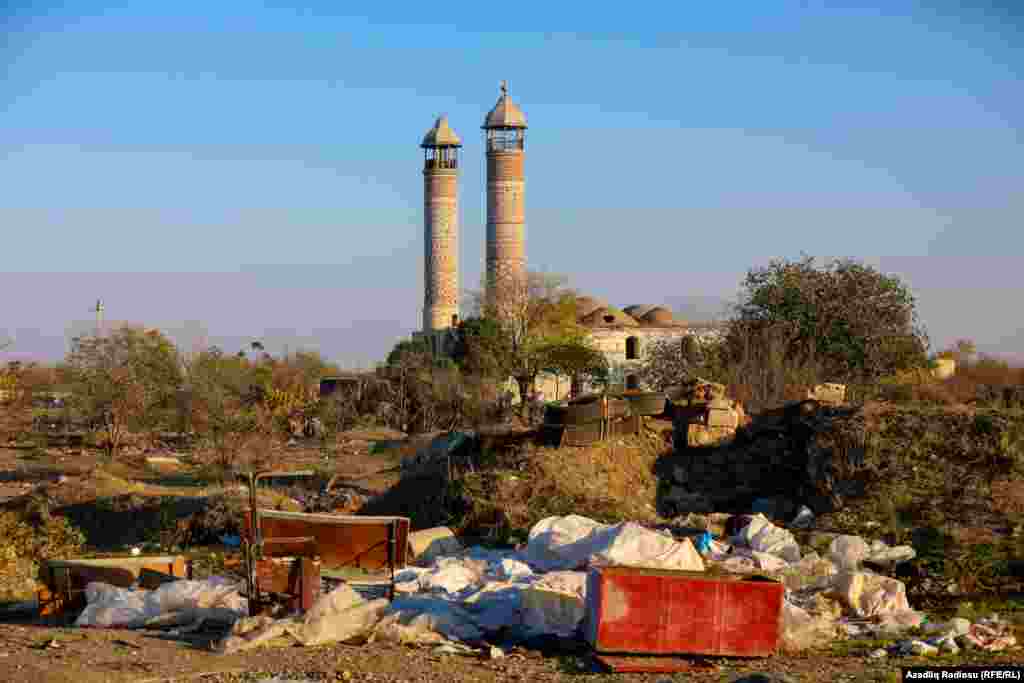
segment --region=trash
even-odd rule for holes
[[[847,607],[860,617],[873,617],[912,612],[906,596],[906,588],[900,580],[864,572],[854,572],[844,571],[836,576],[834,584],[834,595]]]
[[[671,537],[630,522],[609,526],[581,516],[570,515],[563,517],[550,517],[540,521],[530,531],[525,555],[529,564],[543,571],[580,569],[594,563],[602,564],[699,571],[704,569],[703,561],[688,538],[678,543]]]
[[[799,529],[807,529],[813,527],[815,520],[815,516],[812,510],[804,504],[799,509],[796,516],[790,523],[791,527]]]
[[[920,627],[924,620],[924,615],[920,612],[912,610],[899,611],[881,615],[877,618],[877,623],[873,625],[871,629],[875,636],[880,637],[890,637]]]
[[[343,642],[369,633],[379,621],[390,605],[386,599],[366,601],[347,584],[342,584],[319,599],[302,618],[290,618],[275,620],[262,616],[242,618],[235,622],[230,633],[216,645],[216,650],[227,654],[251,649],[281,636],[289,636],[305,647],[334,642]]]
[[[957,645],[955,637],[949,636],[939,640],[936,644],[939,649],[942,652],[950,654],[959,654],[961,648]]]
[[[585,612],[586,576],[585,572],[573,572],[565,571],[544,575],[540,580],[523,591],[522,621],[527,637],[535,635],[552,634],[561,637],[570,637],[574,635],[584,617]]]
[[[490,646],[488,653],[488,658],[493,660],[496,659],[500,659],[505,657],[505,652],[501,648],[494,646]]]
[[[697,551],[703,555],[710,550],[713,537],[711,533],[706,531],[701,534],[693,541]]]
[[[451,529],[447,527],[437,527],[414,532],[409,534],[410,556],[422,565],[429,565],[438,557],[457,554],[462,552],[464,548],[455,536]]]
[[[853,571],[859,569],[861,562],[869,555],[869,546],[860,536],[842,535],[835,538],[830,545],[829,556],[839,569]]]
[[[440,558],[428,571],[419,577],[419,585],[423,591],[442,591],[453,594],[457,594],[481,582],[486,566],[479,561],[464,560],[460,558]]]
[[[888,651],[883,648],[879,648],[869,653],[868,657],[872,659],[882,659],[888,657]]]
[[[951,635],[955,637],[963,636],[970,632],[971,627],[971,623],[968,619],[962,618],[954,618],[947,622],[930,622],[925,624],[923,628],[926,633],[935,634],[939,634],[939,637],[946,637]]]
[[[220,538],[221,543],[229,547],[241,547],[241,537],[237,535],[221,535]]]
[[[799,562],[801,555],[800,548],[791,532],[776,526],[762,514],[757,514],[736,534],[733,540],[734,544],[747,546],[753,550],[771,554],[781,558],[790,563]]]
[[[897,564],[909,561],[916,557],[916,551],[910,546],[898,546],[890,547],[881,541],[875,541],[869,548],[868,554],[864,561],[869,562],[882,568],[887,570],[891,569]]]
[[[917,656],[933,656],[939,654],[939,648],[919,640],[912,640],[907,648],[908,653]]]
[[[380,623],[375,630],[378,635],[405,643],[438,642],[438,635],[451,640],[466,642],[475,642],[481,640],[484,634],[476,624],[472,615],[465,607],[450,601],[434,599],[428,596],[401,596],[385,609]]]
[[[781,646],[784,651],[799,651],[818,647],[826,645],[834,640],[838,634],[837,614],[823,610],[819,612],[805,609],[787,600],[782,606],[781,619]],[[824,606],[819,596],[818,604]]]
[[[811,551],[798,562],[790,565],[781,572],[786,587],[791,590],[797,590],[814,587],[826,588],[830,586],[832,577],[838,572],[835,566],[831,561],[820,557],[817,552]]]
[[[507,558],[501,560],[499,565],[495,569],[494,574],[498,579],[512,581],[519,581],[535,575],[527,563],[513,559]]]
[[[208,616],[231,621],[246,614],[248,607],[246,600],[239,594],[239,585],[223,577],[213,577],[204,581],[192,581],[182,580],[165,584],[154,591],[125,589],[98,582],[89,583],[86,588],[87,605],[74,623],[79,627],[113,627],[138,628],[169,614],[182,613],[181,621],[194,621]]]
[[[974,649],[979,649],[993,652],[1000,651],[1013,647],[1017,644],[1017,640],[1008,624],[1000,619],[997,615],[993,615],[973,624],[963,638]]]

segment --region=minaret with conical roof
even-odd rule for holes
[[[523,171],[526,119],[522,111],[509,97],[507,84],[504,80],[501,84],[501,94],[496,104],[486,117],[482,127],[485,132],[487,167],[487,218],[486,255],[487,301],[493,304],[500,304],[502,291],[513,291],[525,281],[524,198],[524,175]]]
[[[423,327],[425,333],[454,327],[458,318],[458,149],[462,146],[459,138],[449,125],[446,116],[441,116],[423,138],[421,145],[424,151],[424,245],[425,249]]]

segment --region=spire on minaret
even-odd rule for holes
[[[500,89],[503,97],[508,95],[508,84],[507,80],[502,80],[500,84]]]

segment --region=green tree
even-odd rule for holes
[[[838,259],[818,268],[814,258],[805,256],[798,260],[775,260],[765,267],[750,270],[741,286],[741,295],[728,335],[729,349],[736,354],[751,339],[770,335],[781,340],[782,352],[788,362],[804,366],[817,366],[834,381],[869,381],[901,370],[926,366],[928,339],[917,318],[915,299],[907,285],[896,276],[884,274],[872,267],[850,259]]]
[[[239,454],[259,432],[258,402],[252,399],[253,371],[246,359],[238,356],[229,356],[214,347],[197,355],[189,365],[187,372],[190,424],[200,438],[202,447],[212,454],[225,475],[236,465]]]
[[[606,357],[593,343],[588,337],[580,335],[556,339],[541,349],[546,359],[545,370],[569,377],[573,386],[584,379],[599,383],[606,383],[610,367]]]
[[[158,331],[123,325],[104,336],[84,336],[73,339],[71,350],[65,360],[65,370],[71,382],[72,403],[78,414],[104,431],[106,449],[111,457],[116,456],[128,432],[156,428],[174,407],[178,390],[182,381],[182,370],[175,345]]]
[[[567,287],[564,277],[540,273],[528,273],[524,278],[508,278],[497,285],[504,288],[496,303],[479,292],[476,296],[477,308],[482,321],[475,324],[475,333],[467,338],[469,346],[466,355],[478,369],[486,369],[500,379],[511,377],[517,382],[521,398],[528,395],[539,373],[558,364],[555,355],[563,359],[573,357],[577,360],[588,357],[587,348],[580,344],[586,332],[577,322],[576,293]],[[523,400],[522,411],[528,408]]]

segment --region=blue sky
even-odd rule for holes
[[[497,16],[487,3],[200,3],[17,3],[0,13],[0,216],[6,256],[0,277],[0,330],[17,341],[7,356],[61,357],[69,335],[87,324],[89,305],[102,296],[110,318],[161,326],[187,346],[204,340],[233,348],[262,337],[272,349],[316,348],[347,366],[372,363],[419,324],[422,301],[422,185],[418,142],[437,114],[444,112],[465,141],[461,187],[461,275],[464,288],[478,284],[484,253],[484,164],[479,126],[505,78],[530,120],[527,145],[527,255],[531,267],[566,274],[575,286],[620,304],[669,302],[693,317],[711,316],[734,295],[745,270],[776,257],[853,256],[905,277],[918,296],[922,318],[937,347],[967,335],[984,351],[1024,355],[1019,299],[1024,292],[1024,139],[1024,18],[991,2],[970,10],[951,2],[840,6],[834,3],[635,3],[629,6],[517,3],[517,11]]]

